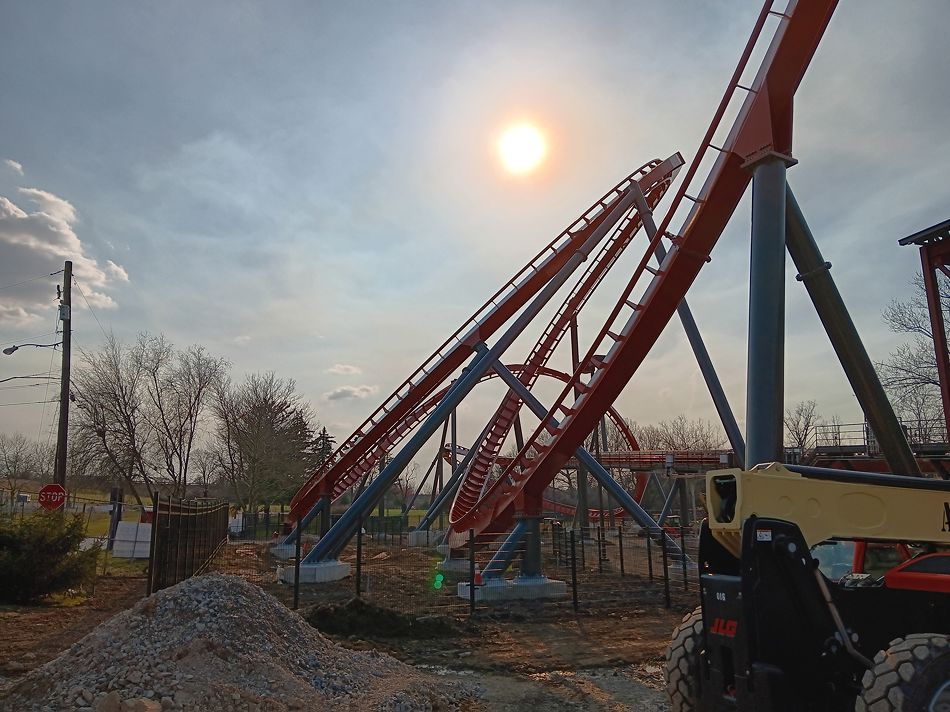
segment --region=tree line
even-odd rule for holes
[[[172,496],[199,496],[226,486],[230,500],[250,509],[289,498],[334,449],[334,439],[320,424],[291,379],[277,377],[273,372],[253,373],[236,380],[230,375],[230,363],[197,345],[177,348],[163,336],[144,333],[131,343],[124,343],[110,335],[99,349],[81,352],[71,375],[68,474],[72,482],[87,478],[122,486],[139,504],[145,504],[156,489]],[[7,490],[13,500],[26,479],[49,479],[53,457],[44,448],[18,434],[0,436],[0,461]]]

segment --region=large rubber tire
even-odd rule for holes
[[[703,642],[703,624],[701,607],[697,607],[694,611],[684,617],[680,625],[675,629],[666,653],[665,675],[667,692],[670,699],[672,712],[692,712],[699,709],[699,694],[700,654]]]
[[[887,649],[879,652],[874,659],[874,667],[867,671],[862,680],[862,691],[855,705],[856,712],[950,712],[950,637],[940,634],[913,634],[892,641]]]

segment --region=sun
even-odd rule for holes
[[[546,155],[547,147],[544,135],[534,126],[530,124],[519,124],[508,128],[502,134],[498,142],[498,152],[504,166],[511,174],[526,174],[538,167]]]

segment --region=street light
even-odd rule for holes
[[[33,347],[53,347],[57,346],[62,345],[62,341],[51,344],[41,344],[29,343],[18,345],[14,345],[2,350],[5,355],[12,355],[16,351],[21,348],[30,346]]]

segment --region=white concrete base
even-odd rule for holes
[[[440,542],[444,535],[444,531],[432,530],[417,530],[409,532],[408,537],[408,545],[414,547],[434,547]]]
[[[448,557],[437,565],[440,571],[467,572],[470,570],[470,561],[466,558],[450,558]]]
[[[350,575],[352,565],[334,560],[311,564],[301,564],[300,569],[300,583],[325,583],[340,580]],[[294,583],[295,567],[278,567],[277,576],[279,582],[290,584]]]
[[[475,587],[475,600],[485,602],[516,600],[562,598],[568,595],[566,582],[558,580],[550,579],[544,576],[519,576],[514,579],[492,578],[486,579],[484,584]],[[457,596],[462,599],[470,600],[470,583],[461,581],[457,586]]]
[[[270,547],[270,551],[271,555],[278,559],[285,561],[293,557],[296,549],[295,544],[276,544]]]

